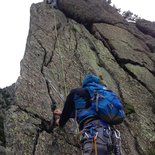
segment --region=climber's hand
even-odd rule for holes
[[[54,115],[56,115],[60,116],[62,112],[60,109],[55,109],[53,112]]]

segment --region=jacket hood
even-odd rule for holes
[[[94,83],[92,82],[99,83],[101,82],[101,79],[97,76],[96,76],[91,73],[87,75],[86,75],[82,82],[82,87],[84,87],[89,83]]]

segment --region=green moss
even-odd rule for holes
[[[124,108],[125,106],[125,110],[126,114],[136,113],[135,112],[134,106],[133,106],[129,104],[125,104]]]
[[[71,29],[75,32],[80,32],[81,31],[79,26],[75,24],[74,23]]]
[[[149,155],[155,155],[155,149],[153,148],[151,149],[149,149],[148,154]]]

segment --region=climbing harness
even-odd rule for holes
[[[84,155],[85,149],[84,145],[90,143],[90,147],[91,146],[89,151],[89,155],[93,154],[92,153],[96,155],[100,154],[100,152],[97,145],[99,142],[99,141],[97,142],[98,137],[101,141],[101,134],[100,136],[97,128],[98,128],[95,124],[91,123],[83,129],[81,141],[82,145],[82,155]],[[110,127],[110,126],[105,128],[101,131],[105,132],[105,134],[103,133],[105,136],[106,137],[102,137],[103,139],[107,137],[108,137],[106,144],[108,153],[111,154],[113,153],[115,155],[122,155],[121,145],[121,141],[120,132],[116,129],[114,127]],[[100,125],[99,127],[101,127]]]
[[[98,155],[97,145],[97,141],[98,133],[95,126],[89,126],[83,130],[81,142],[83,144],[82,149],[82,155],[84,154],[84,149],[83,148],[84,144],[88,141],[92,142],[92,147],[89,153],[91,155],[91,154],[93,151],[94,149],[95,155]]]

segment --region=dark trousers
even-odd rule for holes
[[[101,120],[95,120],[91,122],[84,126],[83,131],[83,136],[81,141],[83,146],[83,154],[86,155],[109,155],[111,154],[113,149],[112,146],[112,135],[111,131],[109,127],[104,125],[99,121]]]

